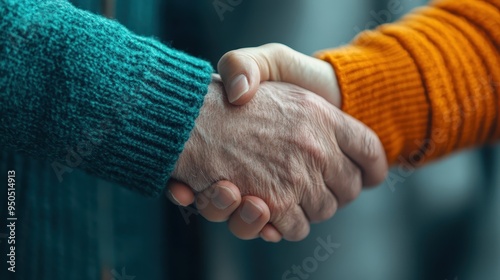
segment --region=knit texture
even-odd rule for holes
[[[338,49],[322,51],[316,56],[332,64],[335,70],[342,94],[342,109],[371,127],[380,137],[390,163],[402,162],[416,165],[448,154],[453,151],[493,141],[500,138],[500,126],[498,119],[500,89],[500,0],[444,0],[435,2],[430,6],[417,9],[396,23],[383,25],[376,30],[363,32],[349,45]]]
[[[212,68],[209,63],[164,46],[154,39],[141,37],[131,33],[118,23],[75,8],[69,2],[54,0],[35,1],[21,0],[1,0],[0,5],[0,103],[0,144],[3,150],[20,152],[36,158],[47,160],[59,181],[75,169],[82,169],[97,176],[137,190],[147,195],[158,195],[164,188],[194,124],[211,79]]]

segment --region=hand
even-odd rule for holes
[[[221,94],[222,90],[220,83],[214,83],[210,88],[194,130],[177,164],[173,177],[191,186],[197,191],[202,191],[213,182],[224,178],[237,184],[244,196],[248,194],[261,197],[271,210],[270,221],[287,240],[299,240],[305,237],[309,230],[309,221],[321,221],[332,216],[338,207],[355,198],[359,193],[362,183],[362,175],[367,182],[378,183],[385,177],[387,166],[382,148],[376,136],[366,127],[311,93],[287,84],[273,83],[263,83],[253,101],[243,107],[231,107]],[[229,221],[230,228],[234,224],[232,215]]]
[[[337,107],[341,108],[341,96],[334,70],[330,64],[324,61],[300,53],[282,44],[273,43],[254,48],[247,48],[231,51],[225,54],[220,60],[218,64],[218,70],[222,78],[230,103],[237,105],[243,105],[252,99],[262,81],[279,81],[294,84],[315,93]]]

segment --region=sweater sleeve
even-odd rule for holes
[[[148,195],[158,195],[164,188],[194,124],[211,80],[212,67],[209,63],[192,57],[163,45],[154,39],[137,36],[116,22],[78,9],[66,1],[58,0],[0,0],[0,144],[3,150],[21,152],[37,158],[46,159],[54,170],[54,175],[63,180],[72,169],[79,168],[97,176],[137,190]]]
[[[342,109],[371,127],[380,137],[390,163],[402,162],[416,165],[448,154],[456,150],[486,143],[500,138],[500,125],[498,121],[500,90],[500,0],[442,0],[414,11],[396,23],[383,25],[376,30],[363,32],[349,45],[338,49],[319,52],[318,57],[332,64],[335,70],[342,94]]]

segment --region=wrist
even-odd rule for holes
[[[203,173],[202,179],[200,175],[200,171],[191,163],[203,161],[215,165],[219,165],[209,158],[203,159],[207,154],[204,150],[206,147],[202,141],[215,141],[218,139],[209,139],[203,138],[208,134],[223,130],[221,125],[224,120],[223,111],[225,97],[222,92],[222,85],[217,82],[221,80],[218,75],[212,75],[212,81],[209,85],[208,90],[194,126],[190,134],[189,138],[186,142],[173,171],[171,177],[187,184],[193,189],[198,192],[202,191],[211,184],[215,182],[217,178],[207,173]]]

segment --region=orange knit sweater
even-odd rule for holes
[[[316,56],[330,63],[334,67],[342,94],[342,109],[372,128],[380,137],[390,163],[401,161],[415,165],[450,153],[456,150],[486,143],[500,138],[499,108],[500,96],[500,0],[441,0],[423,8],[419,8],[396,23],[383,25],[376,30],[362,32],[352,44],[338,49],[322,51]]]

